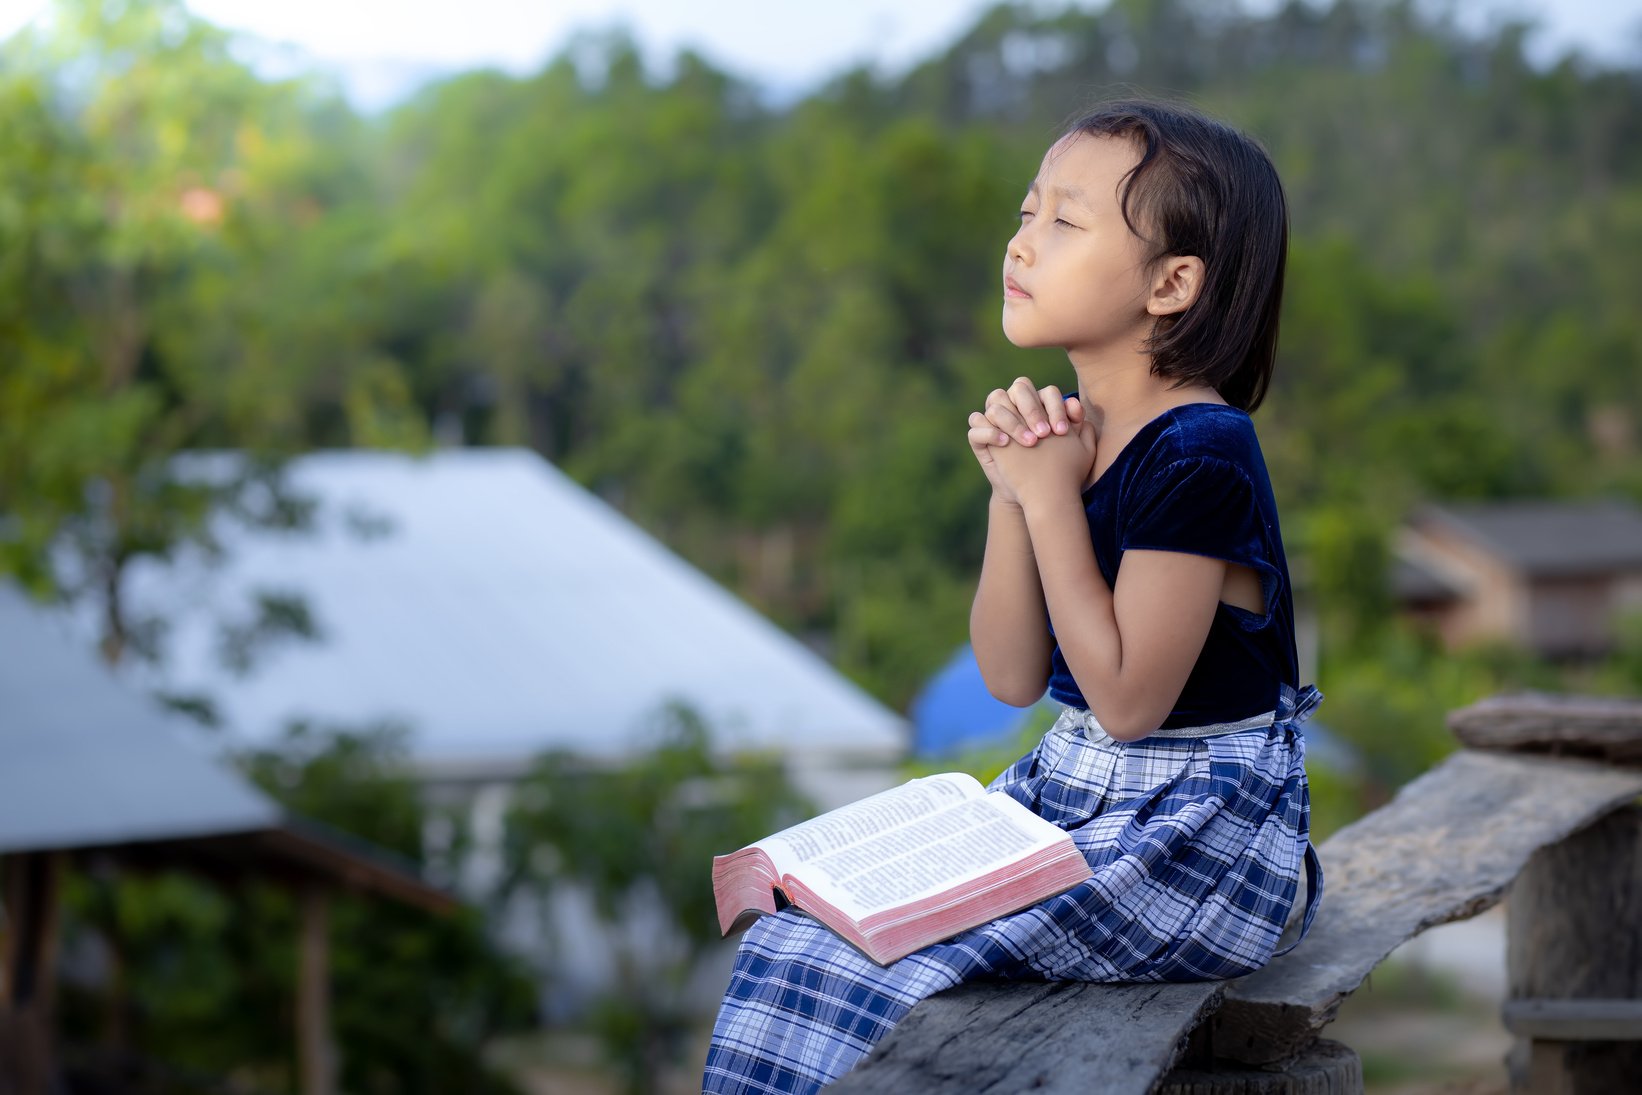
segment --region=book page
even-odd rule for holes
[[[1066,838],[1064,831],[1035,815],[1008,796],[995,794],[958,804],[952,808],[809,861],[801,874],[807,885],[856,919],[959,885]]]
[[[753,845],[764,850],[782,876],[809,862],[869,840],[983,795],[984,791],[978,781],[964,773],[945,773],[921,778],[836,809],[767,837]]]

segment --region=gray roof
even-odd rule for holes
[[[389,718],[409,727],[412,757],[424,766],[523,760],[549,747],[615,757],[645,748],[660,706],[676,698],[693,705],[727,746],[891,759],[905,753],[905,722],[812,652],[534,453],[521,449],[455,449],[421,457],[369,450],[315,453],[291,462],[287,482],[318,503],[312,529],[296,535],[224,525],[217,531],[228,557],[218,568],[190,557],[132,567],[129,586],[134,603],[157,610],[171,625],[166,688],[212,695],[232,732],[265,741],[289,719],[301,717],[353,725]],[[292,593],[308,602],[321,638],[276,648],[240,677],[224,668],[216,654],[216,619],[244,613],[250,594],[262,588]],[[237,460],[231,453],[197,457],[202,475]]]
[[[1415,524],[1440,523],[1482,546],[1513,567],[1535,577],[1575,577],[1619,571],[1642,571],[1642,512],[1635,506],[1614,500],[1572,502],[1530,501],[1429,506],[1417,513]]]
[[[1398,554],[1391,559],[1389,578],[1392,593],[1398,600],[1416,602],[1453,601],[1464,593],[1443,575],[1414,559]]]
[[[128,689],[107,672],[64,615],[37,607],[11,586],[0,585],[0,824],[0,851],[43,850],[208,836],[270,828],[284,821],[282,808],[187,737],[179,719]]]
[[[9,584],[0,582],[0,853],[110,848],[168,861],[191,861],[222,871],[270,867],[338,880],[436,909],[449,908],[453,900],[420,880],[414,866],[362,841],[294,817],[219,758],[196,726],[123,683],[101,663],[84,633],[66,613],[35,604]]]

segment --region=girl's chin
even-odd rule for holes
[[[1063,346],[1061,342],[1035,335],[1031,332],[1017,329],[1012,330],[1010,324],[1006,321],[1003,325],[1002,330],[1007,340],[1017,348],[1024,349],[1057,348]]]

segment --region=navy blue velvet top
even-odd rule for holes
[[[1246,412],[1220,404],[1196,403],[1172,408],[1143,426],[1083,496],[1096,561],[1109,586],[1115,582],[1123,550],[1132,548],[1178,551],[1215,557],[1248,566],[1260,575],[1266,612],[1259,614],[1220,602],[1203,648],[1164,727],[1172,728],[1235,720],[1274,710],[1282,681],[1298,687],[1291,588],[1272,489],[1252,422]],[[1049,692],[1054,700],[1076,707],[1088,707],[1057,645],[1053,652]]]

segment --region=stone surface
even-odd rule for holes
[[[1221,999],[1224,984],[1018,984],[976,983],[957,987],[920,1003],[858,1067],[828,1088],[829,1095],[917,1092],[921,1095],[1010,1095],[1026,1091],[1048,1095],[1148,1095],[1180,1056],[1190,1032]]]
[[[1494,697],[1449,713],[1448,725],[1462,743],[1475,748],[1500,749],[1589,757],[1621,764],[1642,765],[1642,700],[1610,699],[1528,693]]]
[[[1348,826],[1319,848],[1325,876],[1323,902],[1311,934],[1295,951],[1231,985],[1212,1028],[1215,1054],[1256,1064],[1279,1062],[1304,1050],[1366,976],[1397,945],[1426,928],[1476,914],[1494,904],[1538,849],[1554,844],[1642,792],[1642,772],[1571,759],[1464,750],[1404,787],[1391,803]]]

